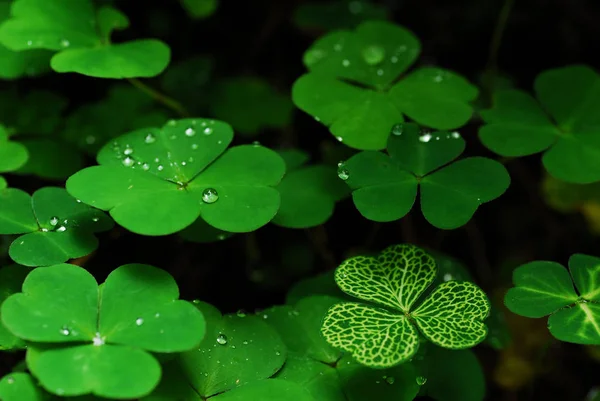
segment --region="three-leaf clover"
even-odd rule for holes
[[[113,7],[105,6],[95,9],[91,0],[14,0],[11,9],[11,17],[0,26],[0,43],[14,51],[20,51],[34,49],[45,49],[59,52],[51,58],[51,67],[58,72],[74,72],[100,78],[119,78],[150,77],[160,74],[166,67],[170,59],[170,48],[162,42],[152,39],[137,40],[118,44],[110,44],[110,36],[113,30],[126,28],[130,25],[127,17]]]
[[[15,262],[28,266],[45,266],[64,262],[70,259],[81,257],[87,255],[96,249],[99,243],[94,233],[109,230],[113,225],[112,220],[101,211],[90,207],[71,197],[63,188],[51,187],[45,187],[38,190],[31,196],[22,190],[11,188],[0,191],[0,234],[24,234],[13,241],[9,249],[9,255]]]
[[[285,163],[275,152],[259,145],[246,145],[227,148],[234,136],[230,125],[220,121],[205,119],[170,120],[161,128],[140,129],[121,136],[103,147],[97,157],[100,166],[90,167],[80,171],[68,179],[66,186],[69,193],[86,203],[103,210],[108,210],[116,222],[134,232],[146,235],[167,235],[181,230],[193,223],[199,217],[212,226],[228,232],[245,232],[254,230],[268,223],[276,215],[281,198],[274,186],[278,184],[285,171]]]
[[[361,214],[371,220],[385,222],[397,220],[406,215],[412,209],[419,187],[421,207],[424,216],[434,226],[444,229],[453,229],[466,224],[481,204],[495,199],[504,193],[510,182],[510,178],[504,166],[493,160],[482,157],[471,157],[451,162],[463,152],[466,144],[458,132],[445,132],[421,133],[418,126],[412,123],[395,125],[388,140],[387,154],[374,151],[364,151],[352,157],[346,162],[339,165],[338,176],[350,186],[354,203]]]
[[[178,300],[179,292],[174,279],[166,272],[148,265],[132,264],[122,266],[112,272],[100,288],[90,273],[77,266],[66,264],[34,269],[24,281],[22,292],[10,296],[2,305],[2,324],[16,336],[29,342],[27,358],[28,369],[40,380],[43,387],[54,394],[73,396],[92,393],[106,398],[138,398],[151,392],[161,379],[161,367],[152,353],[170,353],[186,351],[198,345],[204,336],[205,326],[203,315],[190,303]]]
[[[487,124],[480,129],[479,134],[482,143],[491,150],[501,155],[510,157],[523,156],[544,152],[542,159],[543,165],[552,176],[568,182],[579,183],[588,183],[600,181],[600,119],[597,112],[597,105],[600,101],[600,76],[588,66],[570,66],[546,71],[537,76],[534,84],[537,100],[527,93],[517,90],[505,90],[496,93],[493,108],[480,113]]]
[[[415,308],[415,303],[435,279],[437,273],[434,259],[419,248],[409,245],[395,245],[387,248],[377,257],[358,256],[346,260],[336,269],[335,276],[336,284],[348,294],[378,306],[361,303],[339,303],[330,308],[323,322],[322,333],[330,344],[350,353],[359,363],[376,368],[386,368],[405,362],[416,354],[420,341],[417,329],[429,340],[437,345],[452,349],[462,349],[472,347],[484,340],[487,334],[487,328],[483,322],[489,314],[490,304],[484,292],[474,284],[469,282],[449,281],[442,283]]]
[[[402,27],[383,21],[367,21],[358,26],[355,31],[335,31],[317,40],[304,55],[304,63],[311,72],[297,79],[293,87],[292,97],[295,104],[330,128],[331,133],[350,147],[367,150],[384,149],[392,125],[403,120],[403,114],[421,124],[438,129],[454,129],[466,123],[472,115],[472,108],[468,103],[477,97],[478,90],[462,77],[447,70],[429,67],[417,69],[399,81],[398,77],[414,63],[420,51],[420,43],[412,33]]]
[[[582,254],[575,254],[570,257],[568,265],[568,271],[560,264],[548,261],[537,261],[528,263],[515,269],[513,276],[514,288],[509,289],[505,297],[505,303],[509,310],[524,317],[538,318],[550,315],[548,322],[548,328],[552,335],[560,340],[573,343],[600,345],[600,258]]]

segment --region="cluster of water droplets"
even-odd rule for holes
[[[423,143],[427,143],[433,140],[438,141],[444,137],[441,132],[434,136],[429,129],[425,128],[421,128],[419,134],[419,141]],[[391,134],[396,136],[400,136],[404,134],[408,131],[405,124],[400,123],[393,126],[391,130]],[[457,139],[461,138],[460,133],[456,131],[445,133],[445,139]]]

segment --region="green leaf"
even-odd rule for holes
[[[0,176],[0,190],[5,189],[7,187],[7,183],[4,177]]]
[[[41,389],[37,387],[30,375],[25,373],[11,373],[1,378],[0,383],[0,398],[4,401],[42,401],[46,399]]]
[[[314,295],[325,295],[343,299],[348,296],[341,291],[335,282],[334,277],[335,272],[331,270],[309,278],[304,279],[294,284],[287,294],[286,299],[286,303],[289,305],[293,305],[299,302],[302,298]]]
[[[297,106],[329,127],[332,134],[349,146],[357,149],[376,150],[384,148],[392,125],[403,120],[403,114],[421,124],[440,129],[454,129],[466,123],[471,118],[472,108],[468,103],[477,97],[477,89],[463,78],[451,72],[435,68],[423,68],[415,71],[395,84],[396,79],[413,64],[420,51],[420,43],[412,33],[402,27],[381,21],[367,21],[358,26],[355,31],[335,31],[317,40],[304,55],[304,62],[310,72],[297,80],[292,89],[292,99]]]
[[[396,245],[385,249],[378,258],[358,256],[348,259],[339,266],[335,276],[337,284],[344,292],[361,299],[390,309],[358,303],[339,303],[330,308],[323,322],[322,332],[329,343],[350,353],[359,363],[376,368],[386,368],[400,364],[415,355],[419,346],[419,337],[416,326],[432,342],[448,348],[464,348],[471,347],[482,341],[487,333],[483,320],[488,316],[490,308],[489,302],[481,289],[469,282],[448,281],[437,287],[416,309],[411,310],[415,303],[435,279],[437,272],[433,258],[420,249],[409,245]]]
[[[0,125],[0,172],[7,172],[19,169],[21,167],[27,162],[29,155],[26,147],[19,143],[15,142],[9,140],[7,131],[4,126]]]
[[[146,395],[158,384],[160,377],[160,366],[154,357],[146,351],[167,353],[184,351],[196,347],[205,333],[205,324],[202,314],[187,302],[177,300],[179,293],[175,282],[169,274],[152,266],[131,264],[122,266],[108,276],[101,291],[92,275],[77,266],[62,264],[33,270],[24,281],[22,293],[11,295],[2,305],[2,323],[14,334],[23,339],[53,346],[40,347],[32,345],[28,348],[28,366],[46,389],[58,395],[73,396],[91,393],[108,398],[136,398]]]
[[[214,397],[214,401],[245,401],[250,399],[263,400],[283,400],[285,399],[297,401],[314,401],[309,392],[299,385],[291,382],[279,379],[269,379],[256,381],[244,386],[228,392],[223,393]]]
[[[15,262],[28,266],[47,266],[87,255],[97,248],[98,242],[93,233],[109,230],[112,226],[112,221],[103,213],[77,201],[73,198],[62,188],[46,187],[37,191],[31,196],[19,189],[7,189],[0,193],[0,234],[24,234],[13,241],[8,253]]]
[[[349,191],[347,186],[338,179],[334,168],[323,165],[316,165],[300,167],[294,169],[288,164],[287,173],[277,188],[281,196],[281,204],[278,212],[272,222],[277,225],[289,228],[307,228],[317,226],[324,223],[332,216],[336,202],[346,197]]]
[[[0,269],[0,304],[11,295],[20,291],[24,280],[27,275],[31,270],[29,267],[21,266],[15,264],[4,267]],[[25,348],[25,343],[7,330],[4,326],[0,324],[0,350],[8,350]],[[0,390],[0,392],[0,398],[2,395]]]
[[[42,178],[55,180],[64,179],[84,167],[84,161],[82,156],[77,149],[71,145],[59,142],[59,141],[42,138],[40,139],[26,139],[21,142],[27,149],[29,156],[29,160],[16,172],[20,174],[32,174]]]
[[[388,10],[384,7],[364,0],[342,0],[323,3],[313,2],[300,4],[295,10],[293,18],[294,24],[300,28],[305,29],[314,29],[327,30],[353,28],[362,22],[368,20],[383,20],[388,18],[389,14]]]
[[[487,124],[480,129],[479,136],[484,145],[493,151],[504,156],[522,156],[544,152],[542,159],[545,168],[554,177],[572,183],[588,183],[600,181],[600,169],[596,162],[600,154],[600,121],[595,112],[594,105],[600,102],[600,78],[596,72],[587,66],[574,65],[545,71],[536,78],[535,87],[537,100],[522,91],[511,90],[497,92],[492,109],[480,113]]]
[[[11,18],[0,26],[0,42],[11,50],[18,51],[33,49],[47,49],[59,52],[51,58],[51,67],[58,72],[75,72],[85,75],[102,78],[119,78],[150,77],[160,74],[166,67],[170,59],[170,49],[162,42],[151,39],[139,40],[113,45],[109,41],[110,33],[115,29],[122,29],[128,27],[128,20],[121,12],[106,6],[95,10],[91,1],[87,0],[15,0],[11,9]]]
[[[310,358],[298,356],[294,354],[290,354],[287,358],[286,362],[282,369],[278,372],[276,378],[296,383],[300,385],[311,393],[315,401],[348,401],[341,387],[337,370],[330,366]]]
[[[16,92],[11,92],[3,93],[0,97],[0,119],[9,129],[9,135],[50,135],[54,133],[59,125],[62,121],[62,112],[67,106],[67,100],[63,97],[53,92],[43,91],[31,91],[25,96],[21,96]]]
[[[206,223],[202,218],[199,218],[193,223],[178,233],[185,240],[198,243],[207,243],[221,241],[231,237],[234,233],[227,232],[216,228]]]
[[[183,104],[185,104],[188,110],[193,114],[202,113],[206,110],[212,101],[208,85],[213,74],[215,61],[209,56],[196,55],[169,65],[169,67],[161,76],[161,85],[167,93],[176,98]]]
[[[196,19],[202,19],[210,17],[216,10],[219,4],[218,0],[180,0],[182,5],[190,17]]]
[[[257,77],[238,77],[217,82],[211,93],[210,109],[215,118],[229,122],[235,130],[244,135],[253,136],[259,134],[261,130],[269,128],[282,128],[290,124],[294,107],[288,95],[280,94],[266,81]]]
[[[493,160],[481,157],[471,157],[448,164],[462,153],[466,144],[458,132],[421,132],[416,123],[394,124],[387,146],[387,155],[380,152],[367,151],[356,154],[338,168],[338,176],[345,181],[353,191],[352,196],[355,206],[363,216],[371,220],[382,222],[394,221],[403,217],[411,210],[415,201],[418,187],[421,187],[421,208],[426,219],[434,226],[445,229],[454,229],[467,223],[481,204],[495,199],[504,193],[510,184],[510,178],[505,168],[499,163]]]
[[[74,196],[86,203],[103,210],[108,210],[115,221],[133,232],[146,235],[167,235],[181,230],[193,223],[199,216],[210,225],[218,229],[230,232],[246,232],[254,230],[268,223],[276,214],[280,201],[278,192],[272,187],[279,183],[285,171],[284,161],[274,152],[261,146],[238,146],[226,150],[233,137],[232,127],[220,121],[200,119],[172,120],[162,128],[151,128],[134,131],[116,138],[114,142],[105,146],[98,155],[99,166],[87,168],[70,177],[67,183],[67,190]],[[156,202],[157,196],[162,202]]]
[[[548,327],[553,336],[560,340],[575,343],[600,345],[600,258],[581,254],[573,254],[569,260],[570,275],[564,267],[557,263],[542,261],[531,262],[515,269],[513,276],[514,288],[509,289],[505,297],[505,303],[509,310],[520,315],[528,317],[542,317],[549,314]]]

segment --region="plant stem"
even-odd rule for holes
[[[189,116],[189,113],[179,102],[148,86],[139,80],[135,78],[127,79],[132,85],[175,112],[181,117],[185,117]]]
[[[492,95],[494,84],[498,69],[498,55],[503,36],[510,13],[515,2],[515,0],[505,0],[499,14],[490,44],[489,50],[487,68],[486,66],[487,74],[486,85],[490,96]]]

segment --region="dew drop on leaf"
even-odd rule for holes
[[[196,130],[192,127],[188,127],[185,131],[185,135],[189,137],[192,137],[196,134]]]
[[[345,58],[342,62],[342,64],[345,68],[346,67],[350,66],[350,61],[346,59]]]
[[[137,318],[135,322],[135,323],[137,326],[141,326],[144,322],[144,319],[142,318]]]
[[[217,337],[216,342],[220,345],[226,345],[228,340],[227,341],[227,336],[223,334],[219,334]]]
[[[100,346],[105,344],[105,342],[104,337],[103,339],[98,331],[93,339],[93,345],[96,346]]]
[[[432,136],[430,133],[425,133],[427,134],[424,134],[419,137],[419,141],[425,143],[429,142],[431,140]]]
[[[66,227],[63,225],[62,225],[55,230],[58,232],[62,232],[66,231]]]
[[[306,53],[305,57],[305,61],[308,66],[310,66],[315,64],[321,60],[326,55],[324,51],[320,49],[313,49]]]
[[[94,222],[98,222],[99,221],[99,217],[93,217],[92,220]]]
[[[242,309],[241,309],[237,311],[236,315],[241,318],[246,317],[246,312]]]
[[[211,135],[213,133],[213,129],[209,127],[206,127],[203,131],[204,135]]]
[[[66,39],[62,39],[60,42],[60,45],[65,48],[69,47],[70,45],[70,41]]]
[[[123,153],[127,156],[133,154],[133,150],[132,148],[128,146],[128,148],[127,146]]]
[[[375,65],[379,64],[384,60],[385,56],[385,49],[378,45],[370,45],[362,50],[362,56],[365,62],[370,65]]]
[[[10,384],[14,384],[15,381],[13,377],[12,376],[8,376],[10,377],[7,377],[7,383]]]
[[[344,162],[339,162],[338,164],[338,168],[337,172],[338,176],[341,180],[346,181],[349,177],[349,172],[345,167],[345,166]]]
[[[51,217],[50,221],[50,225],[52,226],[56,226],[58,224],[59,220],[60,219],[56,216],[52,216],[54,217]]]
[[[156,141],[156,137],[151,133],[148,133],[145,138],[144,141],[145,143],[150,144],[154,143]]]
[[[404,125],[402,124],[395,124],[392,128],[391,133],[394,135],[398,136],[402,135],[402,134],[404,130]]]
[[[193,302],[191,303],[196,304],[200,304],[201,301],[199,299],[195,299],[191,301]]]
[[[212,188],[206,188],[202,193],[202,200],[204,203],[211,204],[217,201],[219,197],[219,196],[216,190]]]
[[[165,168],[161,165],[158,165],[157,168],[158,171],[161,171]]]
[[[457,139],[461,137],[460,133],[456,131],[455,131],[451,133],[451,137],[454,139]]]
[[[423,376],[418,376],[416,379],[417,384],[420,386],[422,386],[426,384],[427,380],[427,378]]]
[[[197,150],[198,148],[198,144],[195,143],[191,145],[191,149],[193,150]]]
[[[343,142],[343,138],[340,136],[336,136],[336,140],[339,142]]]
[[[147,163],[143,163],[142,166],[142,170],[147,171],[150,169],[150,165]]]
[[[128,156],[122,160],[122,164],[127,167],[129,167],[133,166],[134,162],[133,158],[132,158]]]
[[[390,376],[385,379],[386,382],[391,385],[394,384],[395,380],[395,378]]]
[[[71,329],[69,327],[65,326],[63,326],[60,330],[60,334],[64,335],[65,336],[69,336],[71,333]]]

